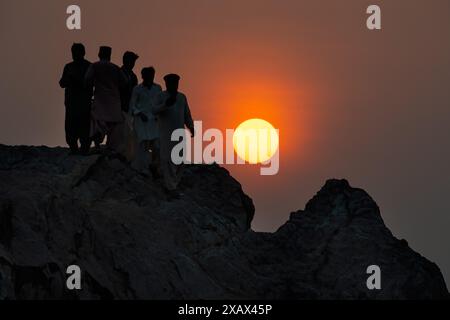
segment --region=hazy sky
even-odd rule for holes
[[[158,82],[165,73],[176,72],[182,75],[182,89],[188,96],[194,118],[204,121],[204,127],[233,128],[247,118],[264,118],[280,129],[281,149],[280,173],[273,177],[260,177],[256,167],[228,167],[254,201],[257,209],[254,225],[255,230],[274,230],[286,221],[290,212],[302,208],[329,177],[347,178],[351,184],[366,189],[380,206],[384,220],[397,237],[407,239],[413,248],[438,263],[450,283],[450,125],[450,0],[421,1],[405,0],[387,1],[247,0],[57,1],[23,1],[1,0],[0,7],[1,72],[0,91],[1,99],[0,144],[64,145],[63,116],[63,92],[57,84],[63,67],[70,59],[70,47],[73,42],[83,42],[87,48],[87,59],[95,60],[99,45],[113,46],[113,60],[119,64],[124,50],[133,50],[140,55],[136,70],[138,75],[142,66],[156,66]],[[82,8],[82,31],[66,30],[66,6],[76,3]],[[366,8],[371,4],[379,4],[382,10],[382,31],[369,31],[366,27]]]

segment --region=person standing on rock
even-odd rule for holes
[[[153,113],[155,106],[156,99],[163,90],[159,84],[154,83],[155,71],[154,67],[147,67],[142,69],[141,73],[143,82],[135,87],[132,93],[129,109],[130,114],[134,117],[134,128],[138,142],[138,147],[135,158],[132,162],[132,166],[137,170],[147,174],[150,164],[152,164],[153,174],[157,172],[156,166],[159,161],[159,144],[158,139],[159,137],[158,126],[155,115]],[[149,148],[151,151],[151,157],[150,159]]]
[[[84,85],[84,78],[91,63],[85,59],[85,48],[83,44],[79,43],[74,43],[71,48],[73,62],[67,64],[64,68],[63,74],[59,82],[60,87],[65,89],[65,131],[66,141],[71,150],[71,154],[76,154],[80,152],[84,155],[88,154],[91,142],[89,135],[90,125],[90,114],[92,90]],[[80,142],[80,148],[78,144]]]
[[[134,88],[138,83],[137,77],[133,71],[136,61],[140,57],[135,53],[127,50],[124,54],[122,59],[123,63],[121,70],[126,80],[126,84],[121,90],[121,106],[124,118],[123,135],[124,143],[124,147],[123,154],[128,161],[132,162],[136,155],[138,144],[134,130],[133,125],[133,117],[129,113],[129,108],[132,92]]]
[[[164,180],[164,185],[169,194],[178,197],[179,195],[176,189],[181,178],[182,170],[182,164],[178,165],[174,164],[171,158],[171,153],[174,146],[180,142],[172,141],[171,137],[174,130],[188,128],[193,138],[194,134],[194,126],[190,110],[186,96],[182,93],[178,91],[180,77],[175,74],[169,74],[164,77],[166,86],[166,90],[160,94],[157,100],[156,107],[153,112],[157,117],[160,140],[160,165]]]
[[[120,90],[125,87],[127,83],[125,77],[118,66],[110,62],[112,48],[105,46],[101,46],[99,52],[99,61],[91,65],[88,70],[85,79],[87,85],[94,88],[93,100],[91,116],[92,117],[90,134],[98,148],[107,135],[107,147],[111,150],[121,154],[124,148],[123,129],[124,118],[122,114]]]
[[[133,71],[136,61],[140,57],[135,53],[130,51],[126,51],[123,56],[123,64],[121,68],[126,80],[126,84],[121,90],[121,99],[122,111],[128,113],[132,92],[134,87],[138,85],[138,79],[136,75]]]

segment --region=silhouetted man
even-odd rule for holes
[[[131,99],[129,112],[134,118],[134,128],[137,138],[138,146],[135,158],[132,163],[132,166],[139,171],[146,173],[148,170],[151,163],[153,174],[157,173],[155,164],[159,163],[159,133],[157,121],[153,113],[155,107],[156,99],[161,93],[163,88],[158,84],[154,83],[155,71],[153,67],[142,68],[141,74],[143,80],[142,84],[136,86],[133,90]],[[152,150],[150,159],[149,149]]]
[[[133,52],[128,51],[123,54],[123,64],[121,69],[125,77],[127,83],[125,87],[121,91],[121,97],[122,109],[124,112],[128,112],[129,108],[130,101],[133,89],[138,83],[137,77],[133,71],[134,66],[135,68],[135,63],[139,56]]]
[[[71,49],[73,62],[67,64],[64,68],[63,74],[59,82],[60,86],[65,89],[65,129],[66,141],[70,148],[72,154],[76,154],[81,150],[81,154],[88,154],[91,142],[89,135],[90,131],[90,113],[92,90],[85,86],[84,78],[91,63],[84,59],[85,53],[85,47],[80,43],[74,43]],[[80,142],[80,149],[77,143]]]
[[[107,145],[110,150],[117,152],[122,152],[123,144],[123,123],[124,119],[122,113],[121,107],[120,90],[127,84],[123,74],[118,66],[110,62],[112,49],[109,47],[101,46],[98,54],[100,61],[92,64],[88,69],[85,80],[87,85],[94,87],[94,96],[91,115],[91,136],[98,147],[107,135]]]
[[[166,85],[166,90],[159,95],[154,113],[157,115],[159,129],[160,143],[160,162],[162,174],[163,174],[165,187],[171,196],[179,197],[179,194],[175,191],[181,179],[183,165],[174,165],[171,157],[172,148],[180,142],[170,140],[174,130],[179,129],[184,129],[185,125],[190,130],[192,138],[194,135],[194,126],[186,96],[182,93],[178,91],[180,77],[175,74],[169,74],[164,77]]]

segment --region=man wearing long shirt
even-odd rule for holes
[[[107,147],[111,150],[120,153],[124,147],[123,134],[123,126],[124,118],[122,114],[120,90],[126,85],[126,79],[118,66],[110,62],[112,49],[110,47],[100,46],[99,57],[100,61],[92,64],[89,68],[86,75],[86,85],[94,87],[94,96],[91,115],[91,135],[97,147],[101,144],[107,135]]]
[[[176,190],[181,178],[183,165],[178,165],[174,164],[171,158],[172,149],[180,142],[172,141],[171,137],[174,130],[188,128],[193,138],[194,134],[194,126],[189,106],[185,95],[178,91],[180,77],[175,74],[169,74],[164,77],[167,90],[161,93],[158,98],[156,106],[153,113],[157,116],[160,140],[160,152],[161,170],[163,175],[165,187],[169,194],[176,198],[180,195]]]
[[[129,109],[130,114],[134,117],[134,129],[137,137],[138,147],[135,158],[131,165],[140,172],[147,173],[151,163],[153,166],[153,172],[156,173],[156,165],[159,160],[159,146],[158,139],[159,137],[158,126],[155,115],[153,113],[155,107],[156,97],[163,91],[159,84],[154,83],[155,71],[153,67],[142,68],[141,74],[143,82],[134,88],[132,94]],[[150,157],[149,150],[151,150],[151,159]]]
[[[134,87],[138,85],[138,80],[136,75],[133,71],[136,61],[140,57],[135,53],[130,51],[126,51],[123,56],[123,64],[121,68],[126,80],[126,84],[121,90],[121,95],[122,111],[128,113],[132,92]]]
[[[70,148],[72,154],[76,154],[80,152],[83,154],[88,154],[91,142],[89,135],[90,127],[90,114],[92,90],[85,86],[84,79],[87,71],[91,63],[84,59],[85,53],[85,47],[80,43],[74,43],[71,49],[73,62],[67,64],[64,68],[63,74],[59,82],[60,86],[65,89],[65,129],[66,141]]]

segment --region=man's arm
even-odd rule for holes
[[[167,107],[166,102],[162,93],[158,95],[157,96],[155,100],[155,105],[152,111],[153,115],[157,115],[165,110],[166,110]]]
[[[70,84],[70,78],[68,74],[68,70],[67,64],[64,68],[62,76],[59,82],[60,87],[63,88],[67,88]]]
[[[119,74],[119,89],[122,90],[126,90],[130,84],[130,80],[131,81],[126,75],[123,70],[118,67],[117,67]]]
[[[91,64],[88,69],[85,76],[85,87],[88,88],[92,88],[94,85],[94,69],[92,64]]]
[[[129,106],[129,113],[133,115],[136,115],[140,113],[141,112],[138,108],[139,100],[140,100],[139,96],[140,96],[138,86],[134,87],[132,93]]]
[[[143,122],[147,122],[149,120],[148,119],[147,115],[142,112],[143,111],[139,109],[139,105],[140,97],[141,93],[138,86],[135,86],[133,89],[129,107],[129,114],[130,114],[134,116],[139,116]]]
[[[186,128],[187,127],[191,133],[191,136],[194,137],[195,133],[194,125],[187,99],[186,97],[185,99],[184,116]]]

